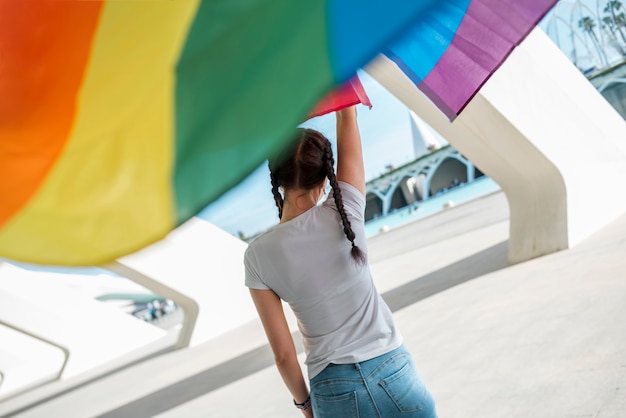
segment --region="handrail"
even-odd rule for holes
[[[126,265],[114,261],[101,267],[120,275],[150,290],[163,297],[173,301],[184,311],[184,317],[182,325],[175,348],[183,348],[189,346],[194,329],[199,313],[199,307],[197,302],[191,298],[152,278]]]
[[[64,360],[60,369],[56,377],[56,380],[59,380],[62,376],[69,359],[70,351],[65,347],[57,343],[27,330],[21,328],[6,321],[7,320],[0,319],[0,324],[21,333],[58,348],[64,353]],[[0,379],[0,384],[2,381]],[[0,371],[0,375],[2,374]]]

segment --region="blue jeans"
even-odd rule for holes
[[[417,370],[409,352],[402,346],[386,354],[358,363],[341,365],[331,364],[310,381],[313,409],[315,418],[383,418],[396,417],[437,418],[434,401]]]

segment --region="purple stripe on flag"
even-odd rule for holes
[[[452,42],[437,64],[418,87],[451,119],[460,113],[491,75],[553,5],[556,1],[531,0],[520,3],[509,0],[473,0],[470,4],[465,17],[458,29]]]
[[[414,56],[404,58],[401,54],[397,55],[389,50],[383,51],[451,121],[457,116],[487,80],[496,70],[516,46],[520,43],[557,1],[553,0],[472,0],[450,44],[430,72],[422,80],[412,66],[416,61]],[[438,36],[436,31],[428,36]]]

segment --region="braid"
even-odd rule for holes
[[[337,182],[336,176],[334,170],[334,160],[332,154],[332,149],[330,143],[327,143],[327,147],[324,151],[324,160],[326,167],[327,176],[331,185],[335,202],[342,221],[344,234],[351,243],[352,247],[351,251],[351,255],[354,261],[359,265],[364,265],[366,261],[366,257],[364,253],[355,243],[355,234],[351,228],[351,224],[346,214],[343,202],[342,194]]]
[[[278,216],[280,220],[282,217],[283,202],[283,198],[279,190],[279,186],[276,174],[272,173],[270,173],[270,177],[272,186],[272,193],[274,197],[275,202],[278,209]]]

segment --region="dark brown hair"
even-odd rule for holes
[[[344,233],[352,245],[351,256],[359,265],[363,265],[366,260],[365,254],[355,243],[355,236],[344,208],[341,190],[338,185],[334,169],[334,160],[331,143],[324,135],[317,131],[312,129],[299,128],[296,139],[280,153],[273,158],[269,160],[269,165],[273,196],[277,207],[279,219],[282,218],[283,198],[279,190],[280,187],[287,188],[300,188],[309,190],[319,186],[327,177],[332,188],[333,195],[342,223]]]

